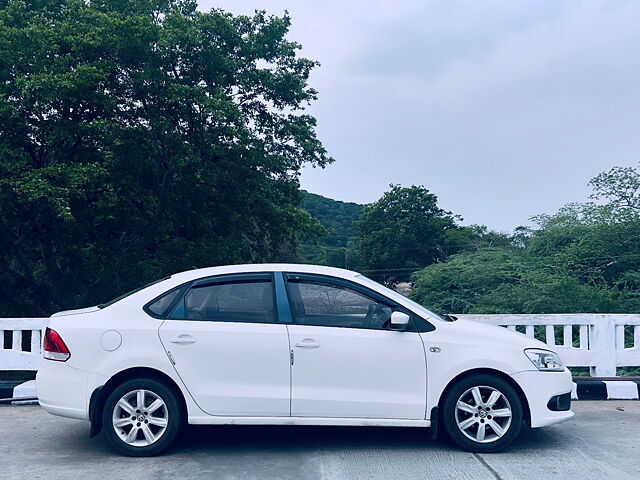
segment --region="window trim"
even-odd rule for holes
[[[293,313],[287,287],[287,281],[283,272],[277,271],[273,272],[274,278],[274,287],[276,298],[276,306],[278,314],[278,323],[287,324],[293,324]]]
[[[288,297],[293,324],[301,326],[310,326],[328,328],[348,328],[360,330],[378,331],[385,332],[394,332],[394,330],[362,327],[342,326],[306,325],[295,322],[295,311],[293,297],[290,291],[289,282],[296,283],[303,282],[307,282],[319,284],[333,285],[351,290],[388,306],[394,311],[400,311],[407,314],[411,317],[408,328],[402,332],[411,333],[429,332],[436,329],[430,323],[412,311],[395,301],[365,286],[343,278],[320,274],[288,272],[282,272],[284,277],[287,296]],[[418,317],[427,324],[421,328],[415,318]]]
[[[248,272],[246,273],[233,273],[223,274],[209,277],[205,277],[193,281],[192,287],[200,288],[222,283],[227,284],[238,283],[265,282],[273,282],[273,272]]]

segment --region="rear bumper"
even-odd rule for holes
[[[558,411],[551,410],[549,407],[550,400],[554,397],[566,394],[571,392],[573,384],[570,372],[566,369],[562,372],[554,372],[526,371],[513,374],[512,377],[520,386],[524,392],[528,402],[530,411],[531,427],[533,428],[546,426],[570,419],[574,414],[570,409]]]
[[[44,359],[36,377],[36,387],[40,405],[49,413],[56,415],[84,420],[88,420],[87,389],[87,383],[88,373],[69,366],[62,362],[56,362]]]

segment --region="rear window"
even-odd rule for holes
[[[151,303],[146,307],[147,310],[157,316],[162,317],[166,315],[175,302],[181,295],[185,288],[180,287],[172,290],[166,293]]]

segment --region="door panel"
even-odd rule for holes
[[[272,324],[168,320],[163,323],[159,331],[162,343],[175,360],[175,369],[202,410],[211,415],[230,416],[288,416],[290,412],[290,367],[289,344],[285,325]]]
[[[229,275],[205,280],[195,283],[178,303],[169,317],[160,327],[159,334],[163,345],[175,362],[174,367],[201,409],[210,415],[229,416],[290,416],[290,361],[288,336],[285,324],[277,324],[273,286],[270,274],[254,275]]]
[[[389,330],[389,319],[396,305],[384,297],[363,287],[344,280],[319,275],[299,274],[287,274],[287,287],[294,324],[287,326],[294,356],[292,368],[292,416],[405,419],[424,419],[426,404],[426,366],[424,348],[419,334],[411,331],[398,332]]]
[[[426,403],[426,378],[424,349],[418,333],[408,332],[299,325],[288,325],[288,330],[293,351],[291,416],[319,417],[413,419],[424,419]]]

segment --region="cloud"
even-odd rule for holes
[[[304,170],[301,183],[309,190],[343,200],[369,202],[379,198],[389,183],[422,184],[439,195],[443,207],[463,215],[469,223],[483,223],[497,229],[511,229],[537,213],[554,211],[566,202],[585,200],[588,195],[587,180],[614,165],[637,164],[640,139],[636,132],[640,119],[640,55],[636,54],[640,39],[640,1],[444,1],[363,2],[329,1],[312,2],[279,0],[262,4],[267,10],[278,14],[288,7],[294,23],[290,37],[304,44],[304,54],[323,63],[310,80],[321,96],[310,112],[318,117],[320,137],[337,161],[325,170]],[[242,0],[217,2],[235,12],[250,12],[252,3]]]

